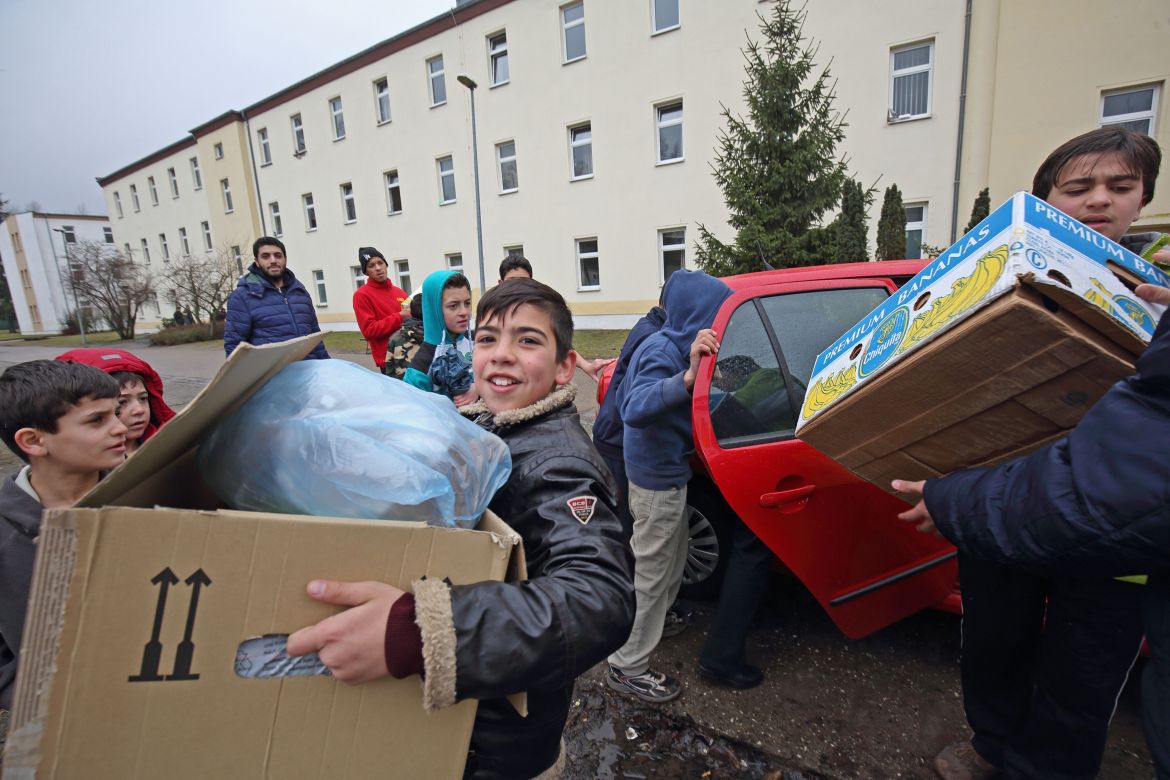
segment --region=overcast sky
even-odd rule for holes
[[[105,214],[105,205],[96,179],[184,137],[190,129],[230,109],[240,109],[326,67],[452,8],[452,0],[217,0],[0,0],[0,191],[17,212],[35,200],[43,211],[72,212],[81,207],[91,214]]]

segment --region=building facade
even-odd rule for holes
[[[119,246],[141,254],[161,276],[174,251],[238,251],[245,266],[255,236],[278,234],[288,247],[289,263],[315,298],[323,325],[354,328],[350,297],[361,281],[357,247],[375,245],[386,255],[398,285],[417,290],[426,274],[442,268],[463,269],[476,289],[481,284],[476,216],[477,151],[485,287],[495,283],[498,264],[508,253],[521,253],[533,263],[537,277],[564,293],[580,327],[625,327],[657,300],[662,281],[676,268],[692,267],[698,224],[729,241],[728,214],[711,169],[725,108],[743,111],[744,47],[771,6],[755,0],[569,0],[472,0],[241,110],[231,110],[192,130],[189,137],[100,179]],[[1070,10],[1088,1],[1013,4],[992,0],[966,4],[900,0],[878,11],[861,0],[827,0],[809,5],[805,33],[817,41],[817,63],[830,65],[848,128],[842,149],[854,176],[866,186],[899,185],[906,205],[908,248],[948,245],[966,222],[977,191],[990,185],[994,205],[1030,183],[1031,174],[1049,149],[1103,121],[1148,121],[1148,131],[1165,145],[1168,135],[1162,91],[1168,68],[1156,30],[1159,0],[1135,0],[1111,11],[1104,33],[1125,41],[1127,57],[1099,56],[1101,26]],[[1163,191],[1144,215],[1143,224],[1165,225],[1170,203]],[[1070,52],[1085,52],[1075,67],[1046,68],[1042,62],[1066,62]]]
[[[68,260],[77,243],[114,244],[114,234],[109,220],[103,216],[71,215],[34,212],[10,214],[3,223],[4,229],[0,237],[0,253],[20,332],[25,335],[60,334],[70,313],[80,310],[90,312],[84,300],[79,300],[71,283]]]

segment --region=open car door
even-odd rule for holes
[[[721,340],[720,354],[701,363],[694,391],[693,410],[696,448],[729,506],[813,594],[843,633],[857,639],[940,601],[951,592],[957,577],[954,548],[938,536],[922,533],[895,516],[908,506],[888,493],[860,479],[793,435],[815,356],[896,289],[889,278],[790,282],[739,290],[723,304],[713,325]]]

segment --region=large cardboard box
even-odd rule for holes
[[[281,778],[460,777],[476,709],[474,700],[428,714],[423,711],[419,678],[347,686],[328,676],[245,677],[252,659],[239,648],[245,639],[290,633],[339,611],[308,599],[303,590],[311,578],[385,581],[406,589],[422,575],[463,583],[523,576],[522,547],[516,534],[489,511],[476,530],[439,529],[416,523],[330,519],[224,510],[201,480],[194,459],[201,433],[250,395],[283,366],[306,355],[319,339],[311,337],[255,350],[244,344],[196,399],[74,509],[45,513],[21,658],[14,714],[4,764],[4,778]]]
[[[888,490],[892,478],[923,479],[964,467],[993,464],[1018,456],[1063,436],[1114,382],[1132,373],[1134,361],[1151,337],[1163,308],[1142,302],[1130,290],[1141,281],[1170,286],[1170,277],[1156,267],[1027,193],[1017,193],[822,353],[815,362],[796,435],[870,482]]]

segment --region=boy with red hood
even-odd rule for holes
[[[163,399],[163,384],[159,375],[148,363],[129,352],[114,348],[88,348],[71,350],[58,356],[56,360],[86,364],[95,367],[112,376],[120,385],[116,415],[127,428],[126,441],[127,456],[133,453],[165,423],[176,415]]]
[[[353,294],[353,307],[360,331],[368,343],[372,357],[380,372],[384,373],[388,339],[402,326],[404,315],[409,315],[409,295],[389,281],[387,260],[375,247],[361,247],[358,253],[361,270],[367,277],[367,282]]]

